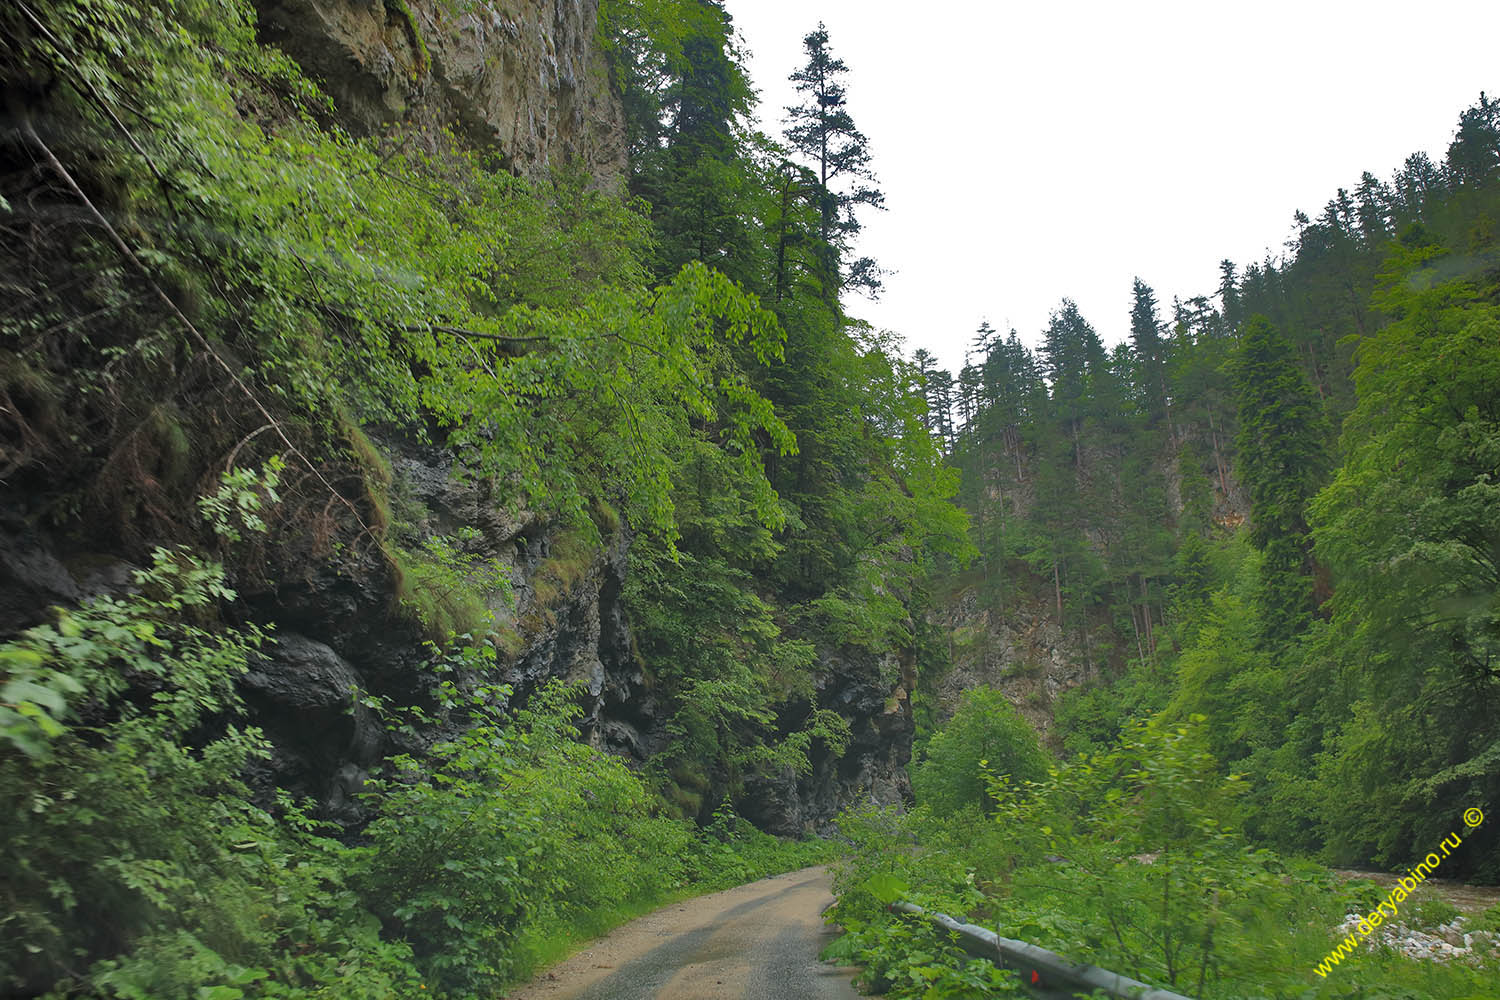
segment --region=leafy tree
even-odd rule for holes
[[[985,774],[1006,775],[1018,786],[1045,778],[1048,761],[1030,724],[1020,716],[1002,693],[983,686],[966,690],[953,717],[932,736],[926,746],[922,761],[912,768],[912,782],[917,801],[939,815],[950,815],[966,808],[992,808],[994,804],[986,792]]]
[[[1445,255],[1439,247],[1403,252],[1388,267],[1381,306],[1395,321],[1359,349],[1359,403],[1344,427],[1346,461],[1311,507],[1318,552],[1336,576],[1330,654],[1361,678],[1361,699],[1351,708],[1325,775],[1329,788],[1353,787],[1363,803],[1382,809],[1388,820],[1379,831],[1360,832],[1350,812],[1328,823],[1342,856],[1406,857],[1472,802],[1494,801],[1500,751],[1500,677],[1494,666],[1500,654],[1500,569],[1494,544],[1500,500],[1495,482],[1500,471],[1500,416],[1493,387],[1500,374],[1500,312],[1492,303],[1493,283],[1443,280]],[[1493,874],[1481,850],[1472,863]]]

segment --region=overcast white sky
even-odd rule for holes
[[[1173,297],[1213,293],[1223,257],[1241,265],[1281,251],[1296,209],[1315,217],[1340,186],[1353,188],[1365,168],[1387,181],[1408,154],[1422,149],[1440,161],[1462,109],[1500,88],[1500,2],[1265,0],[1256,3],[1194,2],[880,2],[876,0],[725,0],[746,45],[765,129],[780,137],[783,107],[795,99],[787,75],[804,62],[801,38],[823,20],[835,54],[849,63],[850,112],[868,138],[890,211],[869,215],[861,249],[894,271],[881,302],[853,301],[854,314],[906,337],[908,351],[923,345],[956,370],[981,318],[1034,344],[1061,297],[1071,297],[1109,345],[1127,336],[1131,281],[1137,275],[1154,287],[1167,315]]]

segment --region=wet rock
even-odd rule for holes
[[[387,746],[384,727],[371,711],[360,704],[359,693],[368,689],[368,683],[350,663],[325,644],[293,632],[279,632],[254,660],[243,680],[242,691],[255,722],[263,729],[275,749],[270,766],[260,773],[261,799],[268,799],[272,784],[322,803],[325,817],[348,824],[365,818],[356,797],[369,768],[381,758]]]
[[[7,519],[0,527],[0,630],[10,632],[39,623],[46,607],[54,604],[68,606],[77,604],[83,593],[72,575],[39,534],[32,531],[20,520]]]
[[[818,740],[809,750],[811,772],[803,776],[788,768],[747,778],[739,812],[767,832],[788,837],[831,832],[833,819],[846,807],[867,799],[880,806],[909,804],[912,798],[906,767],[910,760],[914,721],[907,692],[913,679],[909,665],[894,655],[880,657],[860,651],[845,650],[821,655],[814,695],[819,707],[837,712],[850,726],[850,742],[838,757]],[[781,718],[784,732],[794,732],[805,723],[806,711],[782,705]]]
[[[463,538],[463,550],[498,571],[494,588],[479,594],[514,641],[504,648],[497,644],[494,668],[483,672],[443,661],[411,618],[400,611],[388,565],[376,554],[350,555],[347,561],[330,560],[301,577],[273,572],[274,588],[241,593],[255,620],[275,622],[277,640],[247,674],[244,687],[254,720],[265,729],[276,749],[253,782],[267,796],[274,785],[315,798],[326,817],[351,826],[364,821],[356,794],[367,770],[385,756],[395,752],[424,753],[433,743],[457,737],[467,721],[434,701],[439,665],[461,693],[508,683],[510,705],[520,705],[549,680],[576,683],[584,716],[578,721],[586,740],[642,761],[661,747],[660,721],[633,652],[622,596],[631,536],[623,527],[597,548],[570,543],[568,579],[551,579],[545,594],[537,580],[551,569],[568,532],[527,512],[505,507],[489,483],[456,478],[452,456],[440,449],[387,435],[377,442],[393,469],[392,494],[402,506],[408,546],[425,537]],[[415,733],[390,731],[352,697],[355,690],[375,695],[395,707],[419,705],[433,722]]]

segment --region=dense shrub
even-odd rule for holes
[[[924,759],[912,769],[912,784],[917,801],[941,816],[969,806],[989,807],[990,802],[983,777],[985,772],[1010,775],[1018,784],[1043,779],[1047,773],[1048,757],[1039,745],[1034,729],[1019,715],[1002,693],[983,686],[965,692],[954,716],[927,743]]]
[[[181,551],[160,551],[153,569],[137,573],[135,596],[97,599],[0,647],[5,713],[0,719],[0,805],[8,824],[0,858],[8,874],[0,890],[0,990],[167,1000],[423,995],[457,997],[489,995],[557,950],[546,942],[572,939],[677,895],[730,885],[827,859],[826,843],[789,844],[755,831],[725,809],[706,831],[662,814],[664,806],[622,762],[578,742],[570,690],[545,688],[523,712],[504,716],[484,690],[467,707],[471,725],[459,738],[433,747],[426,758],[396,757],[364,793],[377,817],[356,847],[332,838],[285,797],[269,812],[253,805],[239,775],[269,749],[258,733],[231,725],[240,708],[232,685],[263,636],[217,622],[217,605],[233,597],[220,570]]]
[[[1243,791],[1239,778],[1224,778],[1193,728],[1145,724],[1128,729],[1113,747],[1063,764],[1042,781],[1023,786],[1002,775],[975,773],[986,784],[994,806],[988,818],[971,806],[943,816],[922,807],[905,816],[867,808],[844,814],[839,825],[854,847],[836,872],[837,907],[832,914],[848,932],[829,953],[865,965],[869,980],[889,988],[890,997],[974,997],[1015,995],[1016,979],[965,956],[923,922],[887,913],[886,904],[899,897],[995,928],[1003,936],[1030,941],[1065,955],[1202,998],[1425,996],[1467,1000],[1488,994],[1493,968],[1413,961],[1388,950],[1362,947],[1323,977],[1314,971],[1335,944],[1333,930],[1348,912],[1370,912],[1370,887],[1341,884],[1324,869],[1254,848],[1226,820]]]

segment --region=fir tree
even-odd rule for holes
[[[784,134],[793,148],[810,162],[817,177],[821,240],[829,249],[829,273],[839,275],[841,285],[877,294],[881,288],[879,267],[869,257],[847,260],[854,240],[862,228],[856,212],[860,206],[884,209],[884,195],[875,184],[868,139],[860,132],[848,110],[844,79],[849,67],[831,53],[827,28],[823,24],[803,38],[808,62],[790,76],[805,103],[787,107],[790,123]]]
[[[1251,542],[1264,552],[1261,593],[1263,638],[1272,642],[1289,639],[1303,627],[1313,611],[1311,541],[1306,515],[1307,504],[1321,483],[1326,470],[1325,433],[1320,406],[1306,378],[1295,364],[1291,344],[1260,314],[1247,321],[1234,370],[1240,424],[1237,439],[1240,477],[1248,488],[1251,500]]]
[[[1133,281],[1133,302],[1130,317],[1130,336],[1137,364],[1137,392],[1149,420],[1156,420],[1167,415],[1164,347],[1161,337],[1161,322],[1154,293],[1150,286],[1137,278]]]

